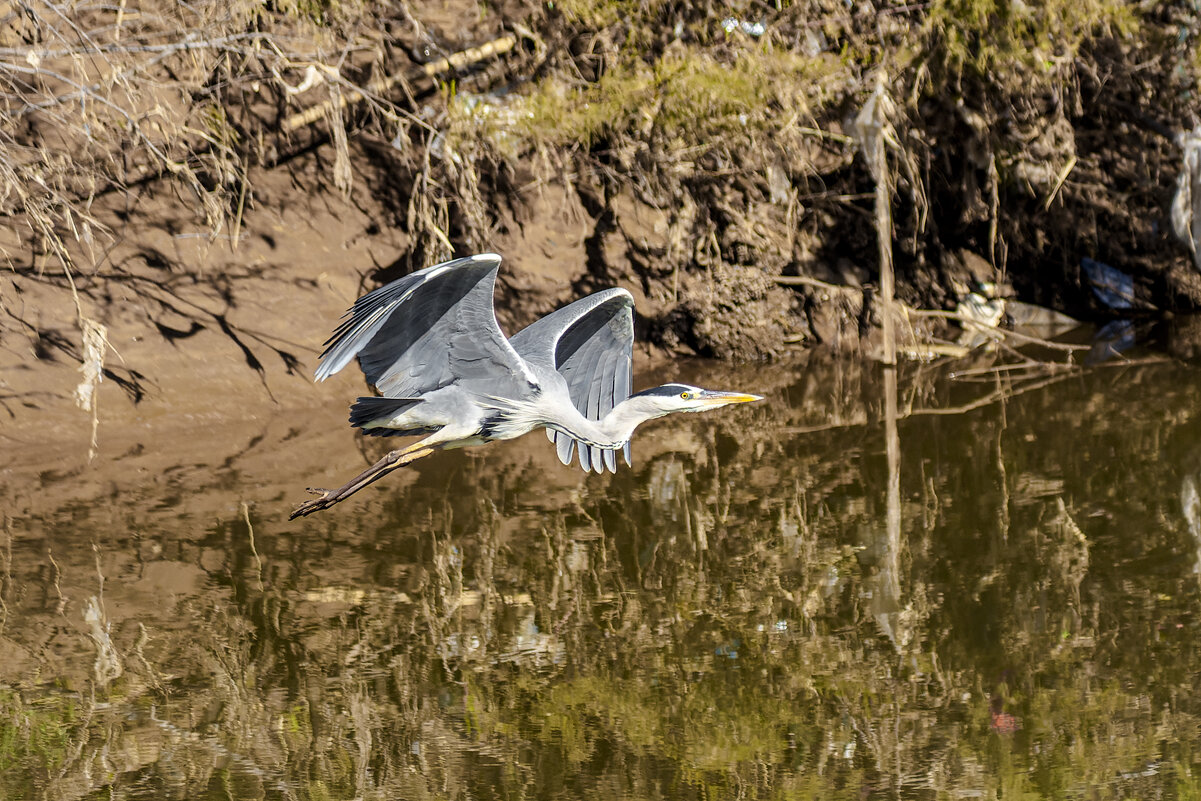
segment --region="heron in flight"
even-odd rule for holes
[[[289,519],[307,515],[338,503],[389,472],[436,451],[514,438],[537,428],[545,429],[564,465],[571,462],[574,450],[584,470],[616,472],[618,450],[630,465],[629,439],[640,423],[675,412],[695,412],[762,399],[758,395],[707,390],[675,382],[632,394],[633,298],[619,287],[592,294],[541,318],[509,339],[500,330],[493,308],[494,286],[501,257],[486,253],[431,266],[388,284],[358,299],[327,341],[315,377],[321,381],[343,369],[356,355],[367,380],[382,396],[358,398],[351,408],[349,422],[371,436],[422,436],[420,440],[392,452],[336,490],[309,490],[319,495],[295,508]]]

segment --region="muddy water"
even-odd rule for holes
[[[763,405],[660,422],[637,436],[634,469],[602,478],[559,467],[542,435],[469,453],[442,454],[326,513],[292,524],[285,514],[312,476],[312,448],[325,447],[331,480],[356,472],[364,461],[349,430],[323,433],[343,408],[265,423],[248,441],[230,437],[227,458],[211,455],[224,430],[214,425],[203,459],[176,447],[177,463],[148,476],[116,459],[88,493],[73,479],[43,471],[33,484],[6,487],[0,675],[0,797],[157,799],[526,798],[1185,798],[1201,790],[1201,700],[1198,696],[1201,514],[1201,384],[1195,371],[1174,364],[1096,369],[1085,374],[952,379],[943,368],[907,368],[892,382],[876,368],[814,363],[724,374],[700,366],[665,377],[768,394]]]

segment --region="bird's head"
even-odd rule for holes
[[[763,396],[734,392],[709,390],[678,383],[670,383],[642,391],[631,396],[631,400],[637,399],[638,404],[645,407],[645,411],[655,416],[659,416],[679,412],[700,412],[735,403],[751,402],[761,400]]]

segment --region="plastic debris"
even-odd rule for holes
[[[1106,264],[1084,257],[1080,263],[1097,298],[1108,308],[1118,310],[1135,308],[1139,305],[1135,299],[1133,277]]]
[[[995,328],[1000,322],[1005,312],[1007,302],[1002,298],[988,298],[977,292],[972,292],[956,306],[956,313],[972,322],[986,327]]]
[[[1005,314],[1006,302],[1004,298],[989,298],[978,292],[972,292],[956,305],[956,314],[959,315],[963,331],[958,340],[959,345],[972,349],[996,342],[996,334],[990,334],[990,329],[996,329]]]
[[[1028,331],[1034,335],[1046,338],[1050,338],[1074,329],[1080,325],[1078,320],[1055,310],[1019,301],[1010,301],[1006,304],[1006,314],[1015,331]]]
[[[724,31],[729,34],[738,31],[750,36],[758,38],[762,36],[766,31],[766,27],[764,21],[751,22],[730,17],[723,20],[721,24]]]
[[[1135,325],[1132,320],[1114,320],[1102,327],[1095,335],[1092,346],[1084,360],[1086,365],[1099,364],[1133,347],[1136,343],[1136,334]]]
[[[1182,170],[1177,179],[1177,188],[1171,207],[1171,221],[1175,235],[1190,249],[1196,267],[1201,271],[1201,124],[1192,131],[1178,134],[1177,143],[1183,152]]]

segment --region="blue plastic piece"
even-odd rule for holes
[[[1118,310],[1135,308],[1135,301],[1133,277],[1106,264],[1087,258],[1082,258],[1081,263],[1095,295],[1108,308]]]

